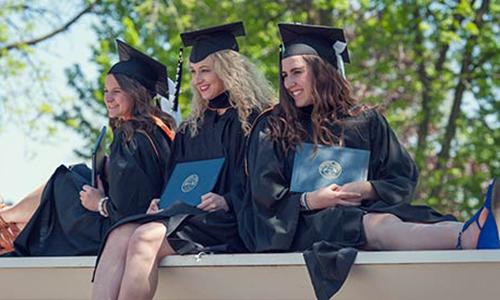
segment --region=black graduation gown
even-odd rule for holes
[[[244,152],[246,139],[242,130],[236,108],[230,108],[222,115],[218,115],[217,111],[208,110],[204,113],[203,121],[196,136],[192,137],[187,128],[177,133],[174,140],[173,153],[169,170],[170,175],[176,163],[225,157],[225,161],[214,188],[212,192],[223,196],[226,200],[230,209],[226,212],[222,210],[211,212],[207,212],[178,201],[157,214],[151,215],[144,214],[124,219],[115,225],[113,229],[123,224],[132,222],[141,224],[154,221],[164,223],[167,228],[167,237],[170,244],[177,254],[208,252],[226,253],[247,252],[239,236],[235,211],[240,210],[244,184]],[[220,99],[214,99],[213,101],[223,102],[228,100]]]
[[[135,131],[130,141],[126,141],[124,133],[119,129],[115,130],[109,158],[109,177],[106,184],[109,201],[107,207],[110,217],[104,218],[99,213],[87,210],[81,205],[79,193],[84,184],[90,184],[91,170],[83,164],[66,167],[62,165],[58,167],[47,183],[42,195],[40,205],[26,226],[15,241],[15,255],[24,256],[59,256],[82,255],[96,255],[105,234],[112,224],[125,217],[146,211],[151,199],[159,196],[163,186],[167,165],[171,150],[171,141],[161,129],[155,126],[153,132],[146,134],[144,130]]]
[[[334,290],[338,289],[345,278],[349,269],[345,267],[345,261],[339,265],[338,251],[332,255],[331,251],[348,247],[359,248],[364,246],[366,242],[362,224],[363,215],[369,212],[393,213],[404,221],[419,222],[435,222],[455,219],[451,216],[444,216],[425,206],[413,206],[409,204],[412,199],[418,176],[416,167],[410,156],[400,144],[384,117],[375,110],[369,110],[356,117],[348,119],[343,131],[343,138],[345,147],[369,150],[370,154],[368,177],[379,197],[378,201],[364,201],[360,207],[333,207],[320,210],[308,211],[301,210],[299,202],[300,194],[289,190],[293,167],[294,151],[285,153],[280,146],[266,135],[268,115],[258,120],[250,137],[248,151],[248,177],[244,208],[240,211],[239,220],[240,234],[246,245],[251,251],[260,252],[287,251],[304,251],[312,248],[311,257],[305,257],[310,269],[314,263],[317,273],[319,268],[325,265],[323,260],[326,254],[329,268],[333,265],[346,271],[342,274],[333,276],[340,280]],[[311,107],[302,109],[299,113],[300,121],[312,137]],[[352,264],[355,258],[355,254],[341,254],[348,257],[347,265]],[[332,129],[337,134],[341,132],[337,127]],[[325,248],[324,243],[314,244],[321,241],[329,243]],[[305,141],[311,143],[311,138]],[[313,280],[313,285],[319,284]]]

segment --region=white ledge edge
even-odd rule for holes
[[[458,250],[456,251],[382,251],[378,252],[372,251],[366,252],[360,251],[355,262],[356,265],[396,264],[426,264],[461,263],[500,263],[500,250]],[[178,256],[171,256],[166,258],[161,261],[160,266],[165,267],[219,267],[242,266],[300,266],[305,264],[303,257],[301,253],[269,253],[265,254],[220,254],[214,255],[206,254],[199,256],[194,255]],[[95,256],[75,256],[71,257],[4,257],[0,258],[0,269],[13,268],[93,268],[95,263]]]

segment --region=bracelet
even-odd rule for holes
[[[307,210],[311,210],[311,209],[308,203],[308,199],[307,197],[308,193],[306,193],[308,192],[304,193],[304,203],[305,207]]]
[[[306,210],[310,210],[310,208],[307,201],[307,192],[303,193],[302,193],[300,197],[300,206]]]
[[[106,209],[105,208],[105,203],[106,205],[109,199],[108,197],[104,197],[102,198],[101,198],[98,204],[98,211],[100,215],[106,218],[107,217],[109,217],[109,215]]]

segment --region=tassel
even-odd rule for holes
[[[175,90],[173,98],[172,110],[177,113],[179,102],[179,96],[181,88],[182,78],[183,55],[183,48],[181,47],[179,51],[179,56],[177,66],[175,82]]]
[[[345,79],[345,71],[343,59],[341,54],[343,53],[346,48],[347,44],[345,42],[337,41],[336,41],[333,46],[334,51],[335,51],[337,62],[337,68],[342,77]]]
[[[282,74],[281,76],[282,70],[282,61],[284,49],[284,45],[280,43],[279,48],[279,61],[278,66],[279,64],[278,77],[279,86],[278,89],[278,100],[281,99],[281,90],[283,85],[282,80]]]

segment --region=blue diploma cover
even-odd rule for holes
[[[332,184],[343,185],[350,182],[367,180],[370,151],[366,150],[342,147],[335,147],[319,145],[315,154],[314,151],[314,144],[304,143],[302,149],[299,148],[295,155],[291,183],[291,192],[309,192]]]
[[[160,208],[165,208],[176,202],[181,201],[189,204],[195,206],[201,203],[201,196],[212,191],[216,183],[224,163],[225,158],[214,159],[177,163],[172,173],[164,191],[160,199]]]
[[[92,152],[92,167],[91,180],[91,184],[94,188],[98,188],[98,184],[97,180],[98,176],[103,174],[105,161],[105,142],[104,142],[106,134],[107,128],[106,126],[103,126],[97,139],[96,143]]]

